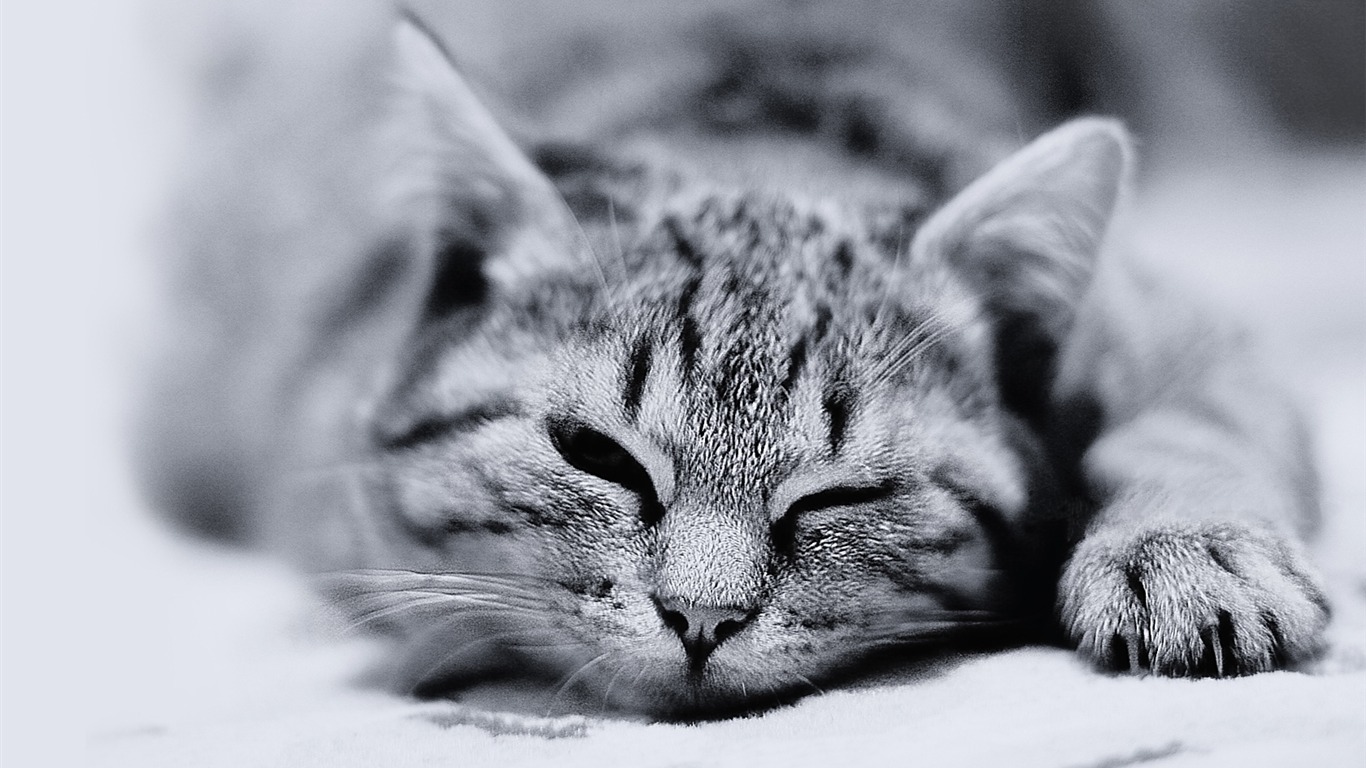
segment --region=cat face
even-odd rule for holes
[[[398,397],[384,442],[394,510],[434,550],[443,569],[514,573],[541,579],[554,607],[529,620],[541,630],[607,656],[597,677],[630,669],[634,682],[619,693],[672,707],[730,704],[816,676],[864,649],[933,635],[937,625],[993,615],[1005,588],[979,516],[1018,518],[1028,502],[1028,469],[1012,441],[1020,430],[998,404],[988,334],[976,299],[947,275],[916,274],[852,226],[840,231],[828,212],[803,212],[788,200],[709,197],[693,208],[668,212],[622,260],[625,270],[601,281],[556,274],[533,282],[474,329],[428,346],[432,357]]]
[[[437,241],[435,274],[461,277],[460,301],[430,301],[395,386],[372,424],[379,475],[371,492],[397,532],[374,562],[395,570],[358,572],[338,582],[349,599],[408,638],[396,675],[402,688],[433,689],[512,671],[560,680],[613,707],[675,716],[742,709],[798,692],[878,650],[929,642],[955,630],[1016,618],[1027,602],[1020,566],[1023,522],[1051,503],[1047,468],[1027,420],[1047,382],[1012,353],[1056,347],[1085,281],[1123,169],[1123,137],[1107,122],[1073,126],[1041,140],[974,185],[916,229],[891,231],[855,210],[775,193],[694,188],[669,196],[621,232],[612,221],[611,254],[598,253],[550,187],[492,125],[425,34],[400,29],[400,59],[421,76],[414,88],[428,148],[445,144],[450,157],[421,157],[433,174]],[[444,277],[431,296],[453,294]]]

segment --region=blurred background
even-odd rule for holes
[[[347,142],[375,106],[376,68],[393,11],[384,2],[130,1],[11,2],[4,5],[4,342],[3,483],[5,756],[17,765],[74,741],[52,732],[83,726],[93,745],[145,722],[175,721],[190,698],[220,714],[266,702],[306,701],[332,673],[256,662],[288,645],[261,638],[298,629],[286,615],[303,600],[276,566],[171,539],[149,513],[129,468],[130,422],[177,278],[173,234],[188,215],[231,232],[253,211],[249,228],[314,227],[329,221],[320,202],[346,160]],[[1317,428],[1330,519],[1320,553],[1336,585],[1366,596],[1366,512],[1366,4],[1347,0],[1181,0],[1035,2],[991,0],[909,7],[890,0],[839,4],[804,2],[414,2],[409,6],[429,17],[496,113],[523,135],[591,132],[604,117],[584,104],[625,104],[651,84],[675,82],[694,68],[688,37],[726,13],[783,24],[837,24],[850,38],[903,29],[945,84],[972,70],[968,108],[1004,121],[1020,141],[1072,113],[1118,113],[1140,137],[1142,172],[1128,229],[1138,252],[1254,325],[1305,402]],[[1347,605],[1338,621],[1360,621],[1360,607]]]

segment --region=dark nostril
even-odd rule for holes
[[[745,622],[735,619],[726,619],[719,622],[713,631],[714,638],[718,644],[737,633],[743,628]]]
[[[677,634],[694,666],[699,667],[719,644],[740,632],[752,617],[752,613],[738,608],[698,605],[675,598],[655,596],[655,602],[662,622]]]
[[[661,605],[657,605],[662,620],[668,627],[674,631],[681,637],[686,637],[689,629],[689,623],[686,617],[680,612],[666,608]]]

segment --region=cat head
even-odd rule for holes
[[[1036,430],[1046,413],[1051,362],[1084,293],[1128,165],[1128,140],[1117,124],[1095,118],[1068,123],[1024,148],[925,218],[878,216],[835,201],[686,182],[651,200],[634,200],[629,223],[611,216],[576,219],[554,186],[483,109],[430,35],[406,22],[397,29],[400,96],[391,141],[404,158],[395,168],[404,225],[431,278],[408,346],[393,355],[398,371],[369,424],[379,473],[368,493],[384,534],[358,571],[336,581],[348,604],[406,636],[408,644],[396,674],[404,687],[428,689],[510,671],[556,678],[624,709],[685,716],[757,706],[796,692],[877,651],[926,643],[956,630],[1016,619],[1029,602],[1025,530],[1054,501]]]

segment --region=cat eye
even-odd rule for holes
[[[861,506],[890,498],[895,493],[897,486],[894,481],[886,480],[874,484],[862,485],[845,485],[829,487],[802,496],[788,506],[784,514],[773,523],[771,533],[778,550],[790,552],[795,545],[795,532],[796,520],[802,516],[821,510]]]
[[[383,449],[395,451],[414,448],[463,433],[472,432],[491,422],[520,415],[522,411],[516,402],[505,398],[496,398],[450,413],[439,414],[407,423],[400,423],[397,428],[389,428],[384,425],[377,425],[374,430],[376,440]]]
[[[858,506],[878,501],[890,497],[895,489],[895,484],[890,481],[884,481],[877,484],[856,486],[837,486],[828,488],[800,497],[788,507],[784,517],[793,517],[819,510],[831,508]]]
[[[607,435],[577,422],[552,420],[548,425],[552,444],[568,464],[579,470],[621,486],[649,498],[653,498],[654,492],[650,476],[641,464],[623,447]]]

